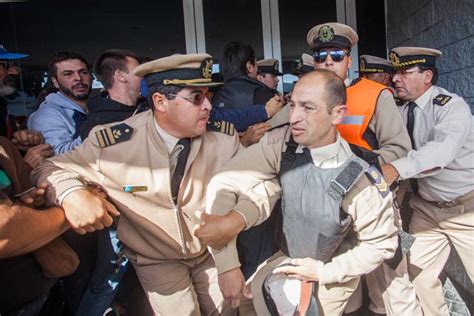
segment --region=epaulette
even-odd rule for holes
[[[209,120],[207,124],[207,131],[220,132],[228,135],[233,136],[235,132],[235,129],[234,124],[231,123],[226,121],[213,121]]]
[[[103,148],[108,147],[121,142],[128,141],[133,133],[133,128],[128,125],[123,123],[117,125],[106,127],[96,131],[95,134],[97,138],[100,147]]]
[[[452,98],[451,96],[446,95],[442,94],[438,94],[433,100],[433,104],[440,105],[438,106],[443,106],[449,102]]]
[[[388,195],[390,191],[389,187],[384,178],[382,174],[374,165],[370,165],[366,172],[367,175],[369,179],[372,183],[378,190],[381,196],[384,198]]]

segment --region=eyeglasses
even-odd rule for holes
[[[213,93],[209,91],[205,93],[198,93],[191,95],[187,96],[183,96],[175,94],[167,94],[167,98],[169,99],[169,97],[178,97],[186,100],[194,104],[195,105],[199,106],[203,104],[206,98],[209,100],[212,98],[213,94]]]
[[[317,51],[313,53],[313,57],[315,62],[318,63],[324,63],[329,55],[334,62],[341,62],[344,60],[345,56],[349,56],[349,53],[343,50],[331,50],[329,51]]]
[[[414,68],[410,68],[412,69],[407,69],[399,70],[394,74],[397,75],[404,77],[408,77],[410,74],[418,72],[418,73],[422,73],[422,72],[426,71],[426,69]]]

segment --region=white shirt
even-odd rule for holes
[[[340,166],[345,162],[353,155],[349,145],[345,140],[341,138],[339,132],[337,134],[336,142],[322,147],[310,149],[311,156],[314,164],[318,167],[323,169],[336,168]]]
[[[415,101],[417,105],[414,110],[415,119],[413,135],[416,149],[410,151],[407,156],[390,163],[398,170],[401,179],[418,178],[419,195],[428,201],[451,201],[473,190],[474,189],[474,120],[469,107],[463,98],[451,93],[444,89],[433,85]],[[434,99],[440,94],[452,97],[445,105],[434,104]],[[405,125],[407,121],[408,104],[400,107]]]

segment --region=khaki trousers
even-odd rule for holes
[[[151,305],[155,315],[202,315],[219,315],[223,313],[224,305],[224,300],[218,285],[217,276],[217,271],[211,255],[207,252],[200,257],[186,260],[165,262],[153,264],[141,264],[137,261],[135,256],[127,254],[135,269],[138,277]]]
[[[242,298],[239,310],[239,314],[244,316],[257,315],[259,316],[270,315],[265,303],[262,290],[262,286],[265,279],[270,272],[278,266],[289,262],[290,258],[278,252],[260,265],[255,273],[247,282],[249,285],[254,298],[251,300]],[[355,278],[348,282],[344,283],[336,283],[319,286],[317,300],[319,304],[320,315],[342,315],[345,307],[349,299],[357,287],[360,278]]]
[[[370,300],[369,309],[373,312],[380,314],[395,315],[404,315],[408,316],[423,315],[421,308],[417,300],[414,288],[409,278],[407,270],[407,260],[405,256],[394,271],[388,264],[383,263],[373,271],[366,275],[366,278]],[[362,290],[360,285],[354,294],[351,298],[346,308],[346,313],[353,312],[359,309],[362,305]]]
[[[415,210],[410,224],[410,233],[414,235],[416,239],[411,249],[409,259],[409,272],[425,315],[448,315],[448,309],[443,294],[442,283],[438,278],[446,263],[451,249],[451,245],[455,247],[471,280],[474,282],[474,197],[453,207],[441,207],[431,202],[426,201],[415,195],[410,201],[410,206]]]

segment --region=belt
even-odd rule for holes
[[[456,206],[461,205],[470,200],[474,198],[474,191],[471,191],[457,198],[452,201],[442,201],[444,202],[429,201],[422,198],[424,200],[430,203],[435,205],[440,208],[450,208]]]

